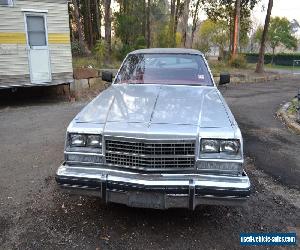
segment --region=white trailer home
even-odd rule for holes
[[[11,88],[25,86],[31,86],[54,85],[69,83],[73,82],[73,75],[69,25],[68,4],[68,0],[0,0],[0,88]]]

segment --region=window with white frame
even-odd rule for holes
[[[7,6],[12,7],[14,4],[14,0],[0,0],[0,6]]]

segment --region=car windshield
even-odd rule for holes
[[[206,65],[202,56],[193,54],[141,54],[132,54],[127,57],[116,77],[115,84],[162,84],[199,85],[212,86],[213,84]]]

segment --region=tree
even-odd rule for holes
[[[183,2],[180,1],[182,0],[171,0],[170,7],[170,13],[169,32],[169,46],[171,47],[175,47],[176,45],[176,35],[179,17],[182,15]]]
[[[183,47],[187,47],[187,35],[188,25],[188,21],[190,5],[190,0],[185,0],[184,2],[183,15],[183,19],[182,23],[183,21],[182,35],[182,39]]]
[[[73,8],[73,15],[75,20],[77,31],[79,43],[80,49],[85,54],[90,54],[90,51],[88,50],[84,41],[83,31],[82,28],[82,24],[80,20],[79,8],[78,5],[77,0],[72,0]]]
[[[119,38],[122,43],[122,47],[121,49],[120,56],[123,57],[129,52],[135,49],[142,48],[146,48],[145,27],[145,4],[144,0],[142,5],[140,1],[128,0],[118,0],[119,5],[120,7],[119,11],[115,13],[114,26],[115,35]]]
[[[73,0],[70,4],[71,18],[72,16],[71,27],[71,33],[73,38],[75,34],[76,39],[72,38],[75,42],[78,37],[78,43],[81,48],[84,48],[83,43],[84,45],[86,41],[90,50],[93,48],[97,40],[101,39],[101,7],[100,0]],[[81,51],[87,51],[86,48]]]
[[[255,72],[258,73],[262,73],[264,70],[264,60],[265,48],[266,44],[267,36],[268,31],[270,22],[272,8],[273,6],[273,0],[269,0],[268,4],[267,15],[266,15],[264,27],[262,35],[261,44],[259,54],[259,56]]]
[[[192,15],[192,26],[191,39],[191,43],[190,47],[192,48],[193,47],[194,35],[197,28],[197,26],[199,19],[199,12],[200,4],[201,0],[195,0],[193,4]]]
[[[210,52],[212,47],[218,47],[219,51],[220,57],[223,57],[224,48],[228,45],[229,36],[229,32],[226,28],[226,22],[223,21],[215,22],[211,20],[207,19],[201,25],[199,31],[199,36],[198,41],[196,45],[196,47],[200,50],[205,54]]]
[[[259,25],[255,31],[253,35],[254,42],[259,43],[260,45],[261,41],[264,27],[265,26]]]
[[[169,47],[169,35],[170,17],[169,13],[170,13],[168,1],[162,0],[152,0],[151,3],[150,16],[151,14],[151,46],[158,47]]]
[[[151,34],[150,21],[151,5],[151,0],[148,0],[147,3],[147,9],[146,20],[147,26],[146,24],[147,28],[147,48],[149,48],[151,44]]]
[[[104,7],[105,15],[104,13],[105,31],[105,36],[106,50],[106,54],[105,59],[106,57],[106,62],[108,65],[111,61],[111,0],[104,0]]]
[[[232,51],[234,42],[234,24],[233,20],[235,20],[236,6],[237,0],[211,0],[209,1],[205,0],[201,0],[205,11],[209,19],[216,21],[226,21],[230,36],[230,41],[229,50]],[[239,36],[242,37],[246,35],[249,31],[251,26],[251,12],[259,0],[240,0],[240,27],[241,27]]]
[[[232,56],[236,56],[238,51],[239,46],[240,32],[240,23],[241,5],[241,0],[236,0],[235,9],[234,26],[233,39],[233,43]]]
[[[94,19],[95,19],[94,24],[95,28],[94,26],[95,33],[94,31],[95,35],[95,40],[97,40],[101,39],[101,18],[100,11],[101,13],[100,6],[100,0],[94,0],[93,3],[93,7],[92,7],[94,10]]]
[[[90,49],[94,46],[93,31],[92,21],[91,16],[91,5],[90,0],[86,0],[85,3],[86,4],[85,7],[86,13],[85,17],[86,35],[88,39],[88,44]]]
[[[287,48],[288,49],[296,49],[297,47],[297,38],[293,36],[292,32],[293,32],[292,26],[288,19],[284,17],[283,18],[277,17],[273,18],[271,18],[270,23],[269,31],[267,36],[267,40],[269,41],[270,46],[272,50],[272,57],[271,64],[273,64],[274,57],[276,48],[281,45]]]
[[[297,38],[294,36],[293,23],[291,23],[285,18],[276,17],[272,18],[271,16],[270,22],[269,29],[267,34],[265,43],[272,49],[272,55],[271,64],[273,64],[275,53],[276,48],[279,46],[283,46],[288,49],[296,49],[297,47]],[[263,27],[259,26],[256,31],[255,34],[255,40],[261,43],[263,31]]]

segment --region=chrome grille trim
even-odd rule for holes
[[[113,166],[127,168],[145,170],[162,170],[195,169],[195,141],[188,140],[180,141],[155,141],[138,139],[108,138],[105,141],[105,153],[106,163]]]

